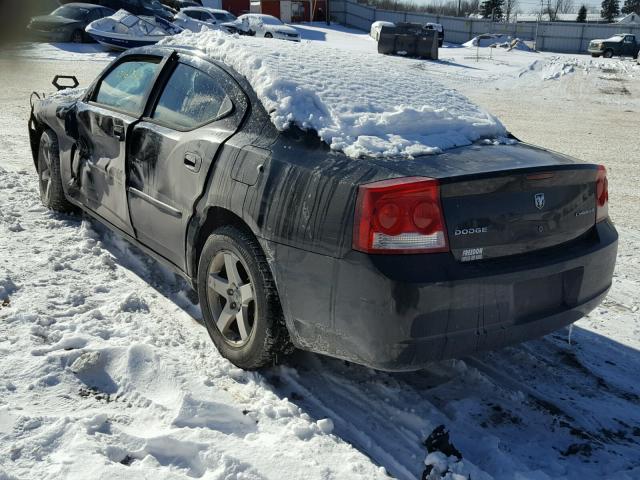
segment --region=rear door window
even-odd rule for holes
[[[223,86],[223,82],[218,77],[223,74],[212,76],[187,64],[179,63],[165,87],[151,116],[157,122],[179,130],[189,130],[224,117],[232,111],[233,105]]]
[[[152,85],[161,59],[146,59],[144,60],[127,61],[118,65],[113,69],[101,80],[94,97],[96,103],[136,116],[142,113],[146,96]]]

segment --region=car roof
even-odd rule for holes
[[[255,17],[273,18],[277,19],[278,18],[272,15],[257,13],[248,13],[241,16],[246,17],[250,17],[248,16]]]
[[[226,10],[210,8],[206,7],[195,7],[191,6],[193,7],[186,7],[181,9],[180,11],[205,11],[211,13],[231,13]]]
[[[106,8],[110,10],[113,10],[109,8],[101,5],[100,5],[89,3],[74,2],[72,3],[67,3],[59,6],[64,7],[68,6],[72,7],[88,9],[101,9]]]

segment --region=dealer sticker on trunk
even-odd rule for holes
[[[470,249],[463,249],[462,254],[461,261],[466,262],[470,261],[479,260],[483,258],[483,248],[472,248]]]

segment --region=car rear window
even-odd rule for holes
[[[70,19],[75,20],[82,20],[88,15],[89,11],[88,9],[80,8],[69,6],[64,6],[55,10],[52,15]]]
[[[97,103],[123,111],[132,115],[138,115],[142,113],[146,93],[150,88],[156,73],[160,59],[148,59],[123,62],[110,71],[101,81],[94,99]]]
[[[162,93],[152,116],[157,122],[180,129],[191,129],[205,124],[221,117],[230,112],[232,108],[232,103],[221,84],[213,77],[193,67],[182,63],[177,66]]]

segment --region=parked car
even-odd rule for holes
[[[299,42],[301,38],[299,33],[295,28],[285,24],[279,19],[270,15],[249,13],[238,17],[239,21],[247,24],[251,34],[259,37],[280,39]]]
[[[588,52],[594,57],[599,57],[610,58],[614,56],[624,56],[636,59],[640,50],[640,43],[635,34],[617,34],[607,39],[597,39],[593,40],[589,43]]]
[[[184,8],[191,7],[199,7],[203,6],[201,1],[189,0],[162,0],[161,3],[177,11],[179,11]]]
[[[222,25],[231,22],[235,22],[237,18],[232,14],[225,10],[216,9],[212,9],[204,7],[188,7],[180,10],[180,12],[174,16],[174,23],[185,29],[196,32],[201,31],[203,27],[214,28],[222,28],[228,31],[229,30]]]
[[[442,47],[444,40],[444,34],[445,36],[444,28],[441,24],[435,23],[426,23],[424,26],[425,29],[430,30],[435,30],[439,33],[437,33],[438,37],[438,47]]]
[[[221,354],[239,367],[251,369],[270,364],[295,346],[385,370],[415,370],[434,360],[459,356],[540,336],[576,321],[601,303],[611,284],[617,250],[617,233],[608,215],[608,183],[605,169],[516,141],[490,146],[477,143],[403,161],[395,157],[354,157],[333,149],[312,130],[303,130],[291,123],[278,130],[247,78],[225,64],[192,47],[158,45],[127,51],[111,63],[87,89],[62,92],[33,104],[28,131],[43,205],[58,211],[83,210],[186,278],[197,291],[206,328]],[[291,102],[308,91],[289,89]]]
[[[91,22],[110,15],[116,12],[108,8],[93,4],[85,3],[68,3],[54,10],[51,14],[42,16],[33,17],[27,27],[30,37],[40,40],[56,42],[68,42],[81,43],[87,41],[92,40],[90,36],[85,33],[85,27]]]
[[[104,6],[109,8],[115,12],[121,9],[125,10],[135,15],[156,16],[168,21],[172,21],[174,15],[178,11],[173,11],[167,6],[162,4],[157,0],[92,0],[88,3]],[[63,0],[61,3],[65,3]]]

